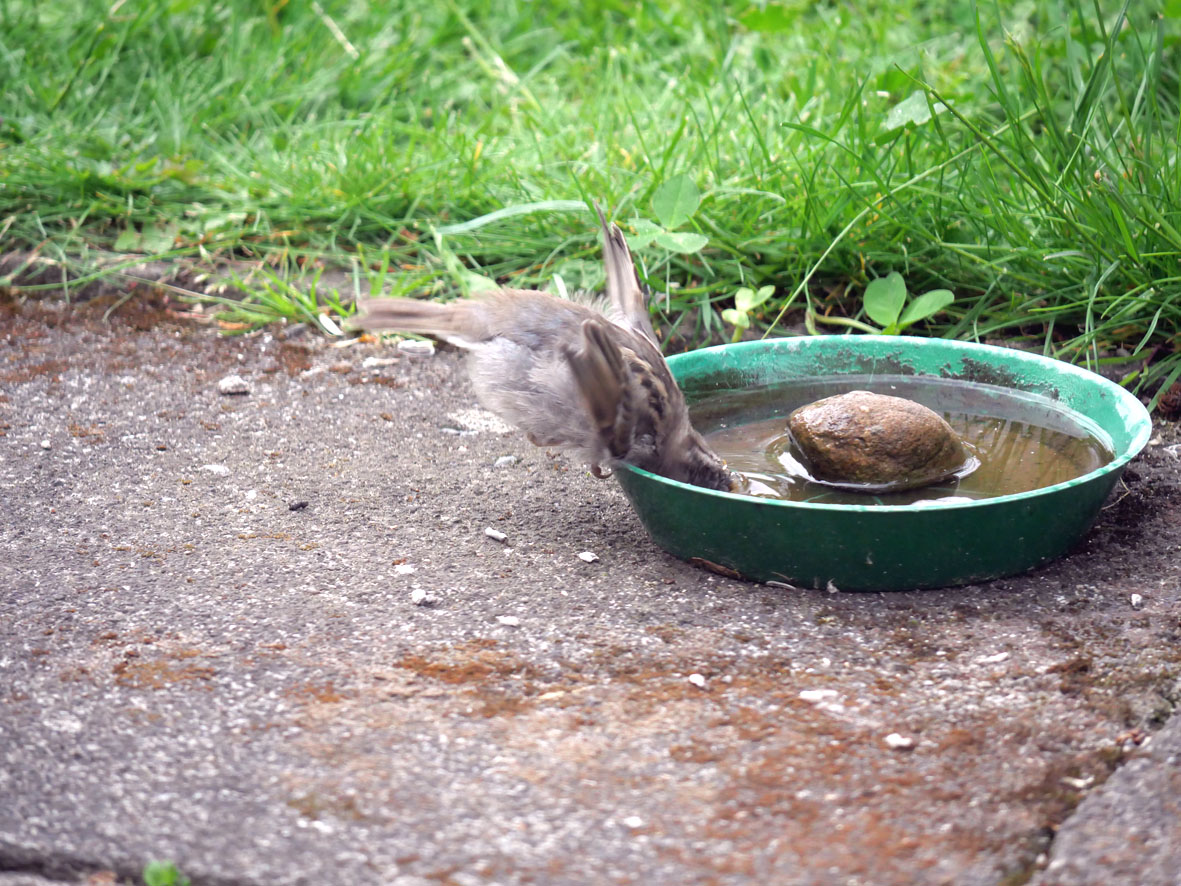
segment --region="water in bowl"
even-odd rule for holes
[[[759,497],[831,504],[902,505],[981,499],[1029,491],[1077,478],[1107,464],[1113,458],[1108,437],[1087,419],[1045,397],[1002,387],[934,377],[849,375],[833,377],[800,379],[774,386],[709,395],[689,405],[692,421],[712,447],[743,480],[743,492]],[[864,390],[912,399],[943,416],[980,462],[970,474],[927,487],[886,494],[871,494],[839,489],[812,479],[795,454],[787,426],[787,415],[801,405],[852,390]]]

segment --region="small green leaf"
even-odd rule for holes
[[[889,327],[897,321],[904,305],[907,293],[904,281],[899,272],[891,272],[888,276],[873,279],[866,287],[864,295],[864,305],[866,312],[873,321],[882,327]]]
[[[660,226],[646,219],[641,218],[633,220],[630,224],[636,233],[626,235],[627,244],[634,249],[641,249],[650,245],[657,234],[663,231]]]
[[[928,122],[931,118],[931,106],[924,91],[916,91],[890,108],[886,114],[882,126],[883,133],[890,133],[909,125],[914,126],[920,126]],[[946,106],[941,103],[937,102],[933,105],[936,113],[941,113],[946,110]]]
[[[803,4],[784,5],[771,3],[762,8],[753,6],[738,15],[738,21],[748,30],[764,33],[783,33],[793,30],[803,8]]]
[[[117,238],[113,247],[115,252],[125,253],[138,252],[140,248],[141,241],[141,237],[138,231],[133,228],[129,228],[122,231]]]
[[[931,116],[929,107],[924,91],[915,91],[911,95],[892,106],[887,113],[882,127],[887,131],[895,130],[907,124],[920,125],[927,122]]]
[[[652,199],[652,209],[657,218],[665,228],[672,229],[681,225],[695,213],[700,203],[700,193],[693,179],[684,173],[665,181],[655,192]]]
[[[218,230],[238,227],[245,221],[246,215],[244,212],[228,212],[226,213],[209,215],[203,222],[203,230],[207,233]]]
[[[761,305],[774,293],[775,289],[774,285],[767,285],[759,288],[756,293],[752,304],[751,309],[757,308]]]
[[[190,886],[190,880],[180,872],[174,863],[162,861],[150,861],[143,867],[142,878],[147,886]]]
[[[708,238],[700,234],[689,232],[677,232],[663,231],[655,236],[654,242],[671,251],[686,254],[691,254],[700,251],[708,242]]]
[[[737,290],[734,297],[736,307],[743,311],[752,311],[764,303],[774,291],[774,286],[767,285],[760,288],[756,293],[746,286]]]
[[[470,293],[492,291],[498,291],[501,287],[495,281],[487,277],[466,269],[462,273],[462,286]]]
[[[722,319],[736,327],[743,329],[748,328],[750,324],[750,319],[748,315],[745,311],[738,309],[731,308],[721,311]]]
[[[939,289],[927,292],[910,302],[898,320],[898,325],[900,329],[936,314],[954,301],[954,295],[950,290]]]
[[[169,251],[173,246],[179,229],[178,225],[171,223],[161,223],[144,228],[141,239],[143,252],[153,254],[157,254]]]

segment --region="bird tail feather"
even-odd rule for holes
[[[350,326],[371,331],[396,331],[430,335],[445,339],[456,338],[467,338],[470,333],[472,303],[452,303],[446,304],[406,298],[367,298],[358,300],[358,312],[351,320]]]

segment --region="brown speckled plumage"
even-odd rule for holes
[[[471,351],[469,368],[476,391],[485,407],[524,430],[533,444],[569,448],[587,461],[597,476],[614,463],[624,462],[672,479],[714,489],[731,489],[732,475],[691,426],[684,399],[659,350],[630,253],[619,227],[606,222],[600,211],[607,276],[606,300],[583,303],[529,290],[501,290],[479,293],[464,301],[440,304],[410,299],[363,299],[356,324],[364,329],[413,332],[436,336]]]

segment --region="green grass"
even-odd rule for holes
[[[1083,362],[1123,361],[1129,382],[1148,392],[1181,374],[1181,170],[1178,166],[1181,12],[1179,0],[1110,4],[1032,0],[1006,4],[888,0],[878,3],[661,3],[544,4],[519,0],[451,0],[442,4],[177,0],[156,3],[0,2],[0,249],[36,249],[85,273],[110,251],[182,255],[206,264],[241,258],[275,270],[253,289],[247,320],[318,311],[339,294],[301,306],[284,269],[338,266],[402,292],[443,295],[470,287],[472,273],[516,286],[594,286],[600,279],[597,236],[586,202],[601,197],[622,220],[659,220],[651,201],[663,183],[686,173],[700,190],[700,205],[679,230],[708,238],[697,253],[674,253],[655,243],[638,251],[668,321],[689,322],[691,343],[729,338],[733,329],[720,318],[740,287],[775,286],[751,327],[782,335],[787,324],[838,333],[867,320],[861,297],[870,279],[898,271],[911,292],[950,288],[957,300],[924,326],[927,333],[982,340],[1022,340],[1052,355]]]

